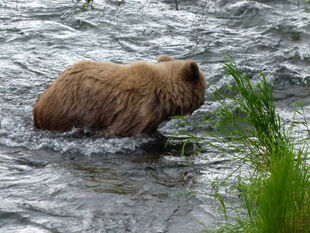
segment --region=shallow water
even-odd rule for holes
[[[152,138],[139,137],[118,139],[109,139],[81,136],[74,131],[58,135],[33,129],[31,111],[35,100],[58,74],[74,62],[85,59],[126,63],[136,60],[155,62],[157,55],[164,54],[181,59],[191,58],[198,62],[210,85],[207,91],[205,104],[194,113],[193,120],[199,119],[202,113],[213,110],[217,106],[211,97],[214,90],[223,88],[231,82],[222,72],[221,65],[227,53],[233,57],[241,70],[253,75],[263,70],[273,82],[278,109],[285,121],[290,119],[294,113],[290,110],[296,100],[301,100],[305,106],[306,115],[310,116],[310,4],[300,0],[240,1],[211,0],[207,1],[179,1],[179,11],[175,10],[174,1],[94,1],[95,10],[82,11],[69,0],[37,0],[33,1],[19,0],[14,1],[2,0],[0,4],[0,198],[0,232],[197,232],[222,219],[216,202],[212,196],[212,182],[225,177],[235,168],[227,156],[208,149],[203,153],[194,158],[178,157],[178,152],[164,148],[164,143]],[[182,129],[170,122],[162,125],[160,130],[164,135]],[[225,197],[238,206],[239,201],[232,194],[224,193]],[[299,134],[305,133],[301,128]]]

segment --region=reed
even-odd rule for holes
[[[221,103],[221,108],[206,121],[215,125],[216,132],[207,134],[226,144],[228,148],[222,149],[212,142],[204,141],[206,146],[214,146],[225,153],[229,152],[240,166],[246,163],[252,167],[252,172],[248,178],[243,177],[236,187],[244,205],[244,211],[241,215],[239,210],[236,217],[228,217],[226,211],[222,212],[227,219],[227,224],[220,227],[216,232],[281,233],[299,233],[310,232],[310,179],[309,166],[307,162],[310,131],[308,127],[308,136],[301,145],[296,143],[293,136],[291,127],[285,127],[276,111],[272,96],[272,85],[268,83],[264,74],[260,74],[261,80],[257,85],[253,85],[249,77],[241,73],[233,62],[227,61],[224,65],[224,69],[233,79],[234,85],[229,88],[230,96],[226,97],[231,100],[226,104],[218,94],[215,98]],[[216,197],[220,202],[222,210],[226,210],[224,199],[217,192]],[[306,125],[306,117],[302,124]]]

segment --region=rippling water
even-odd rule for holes
[[[175,10],[174,1],[94,1],[95,10],[82,11],[69,0],[32,0],[0,0],[0,202],[0,232],[198,232],[221,218],[210,190],[212,181],[223,178],[235,168],[227,157],[210,150],[194,158],[179,158],[174,151],[166,150],[162,143],[150,138],[139,137],[118,139],[109,139],[81,136],[74,131],[62,134],[49,133],[35,130],[32,125],[32,107],[36,99],[59,73],[74,62],[87,59],[91,60],[127,63],[137,60],[155,62],[157,55],[166,54],[181,59],[194,59],[199,63],[209,82],[205,104],[194,115],[194,120],[204,112],[213,110],[216,106],[212,98],[213,90],[223,88],[229,83],[222,72],[221,65],[226,55],[230,54],[242,70],[250,74],[264,71],[273,82],[278,109],[282,117],[289,119],[292,115],[291,107],[295,101],[300,100],[305,104],[306,115],[310,116],[310,4],[301,0],[238,1],[234,0],[179,1],[179,11]],[[163,134],[178,130],[178,126],[170,122],[159,129]],[[233,202],[239,203],[235,197],[225,194]],[[198,191],[195,196],[188,190]]]

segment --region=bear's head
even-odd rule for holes
[[[157,65],[160,66],[163,73],[161,76],[167,79],[166,85],[166,89],[165,93],[170,96],[170,104],[167,109],[169,109],[169,115],[186,115],[190,114],[201,106],[204,102],[205,92],[207,84],[204,76],[202,72],[200,71],[197,63],[191,60],[176,60],[166,55],[160,55],[157,60]]]

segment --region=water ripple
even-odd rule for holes
[[[41,131],[33,129],[32,108],[35,101],[60,72],[72,64],[81,60],[109,61],[121,63],[127,63],[137,60],[155,62],[158,55],[167,54],[176,58],[197,60],[210,85],[207,91],[205,104],[189,118],[195,122],[199,122],[204,113],[213,111],[219,107],[212,97],[215,90],[224,90],[231,82],[222,71],[221,65],[226,55],[230,54],[242,71],[251,75],[253,81],[257,81],[259,71],[264,71],[273,82],[278,110],[283,118],[288,119],[294,114],[289,108],[300,99],[305,105],[306,116],[310,116],[310,75],[309,71],[310,59],[310,4],[302,0],[279,1],[275,0],[231,0],[179,1],[179,11],[175,10],[174,1],[95,1],[95,10],[82,11],[72,1],[54,0],[18,0],[14,1],[1,0],[0,7],[0,171],[2,175],[0,179],[0,232],[100,232],[104,231],[119,232],[167,232],[172,233],[201,231],[203,227],[198,222],[209,224],[222,218],[216,210],[217,205],[212,195],[212,181],[223,180],[235,168],[228,156],[221,154],[208,148],[195,158],[176,157],[173,151],[166,150],[153,138],[142,137],[105,139],[93,135],[81,134],[76,130],[62,134]],[[166,134],[181,130],[201,134],[191,127],[182,128],[172,122],[161,124],[161,133]],[[233,194],[227,194],[224,189],[219,191],[237,207],[240,200]],[[153,143],[153,149],[148,152],[145,148]],[[302,127],[298,132],[303,136],[306,131]]]

